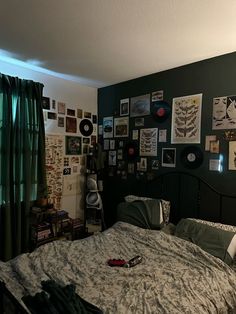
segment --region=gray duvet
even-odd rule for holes
[[[41,290],[41,281],[51,279],[63,284],[72,283],[76,285],[77,293],[89,302],[97,306],[106,313],[122,314],[135,313],[182,313],[236,313],[236,273],[222,261],[210,255],[194,244],[163,232],[144,229],[120,221],[104,232],[82,240],[72,241],[55,241],[41,247],[29,254],[24,254],[6,263],[0,263],[0,278],[6,282],[7,286],[19,300],[25,294],[34,294]],[[143,262],[132,268],[113,267],[107,266],[107,259],[112,258],[128,259],[140,254],[143,258]]]

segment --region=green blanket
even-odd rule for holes
[[[147,200],[143,201],[140,200],[132,202],[123,202],[118,205],[117,210],[117,220],[129,223],[136,226],[147,229],[161,229],[163,226],[163,219],[159,218],[162,217],[162,212],[161,201],[156,199],[151,200]]]

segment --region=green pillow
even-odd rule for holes
[[[156,199],[152,199],[154,200],[150,200],[142,201],[140,200],[132,202],[123,202],[118,205],[117,210],[117,220],[129,223],[134,225],[140,227],[147,229],[161,229],[164,224],[162,213],[161,201]]]
[[[233,256],[229,255],[228,249],[231,244],[232,247],[231,241],[236,239],[236,237],[234,238],[235,233],[230,231],[222,230],[205,224],[190,220],[186,219],[181,219],[177,225],[175,231],[176,236],[189,241],[197,245],[210,254],[223,260],[226,264],[231,265],[233,261]]]

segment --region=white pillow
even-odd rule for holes
[[[170,209],[170,202],[162,199],[160,199],[162,208],[162,222],[164,219],[164,223],[167,224],[169,223]],[[124,198],[126,202],[131,202],[139,200],[144,201],[148,200],[152,200],[155,198],[151,198],[142,196],[130,195],[128,195],[124,197]]]

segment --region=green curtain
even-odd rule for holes
[[[29,80],[23,80],[18,78],[0,74],[0,181],[0,251],[2,260],[7,260],[29,249],[30,237],[30,209],[32,201],[46,196],[47,192],[46,180],[45,157],[45,135],[42,104],[42,97],[43,85]]]

